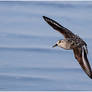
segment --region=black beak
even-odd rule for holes
[[[51,47],[54,47],[59,46],[56,44],[53,46]]]

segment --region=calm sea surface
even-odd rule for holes
[[[80,36],[87,42],[88,46],[89,53],[88,56],[91,66],[92,64],[92,2],[40,2],[28,2],[24,1],[26,2],[0,2],[0,91],[11,90],[18,90],[16,91],[25,90],[29,90],[31,91],[36,90],[40,91],[42,90],[46,91],[55,90],[92,90],[92,81],[82,70],[78,63],[75,59],[71,50],[66,50],[56,47],[58,48],[52,48],[52,47],[58,40],[63,39],[62,35],[55,31],[43,20],[42,16],[46,16],[51,18],[57,21],[61,24]]]

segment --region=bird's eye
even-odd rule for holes
[[[58,42],[61,43],[61,40]]]

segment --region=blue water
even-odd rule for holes
[[[42,16],[46,16],[51,18],[57,21],[64,26],[71,30],[76,34],[77,34],[87,42],[88,46],[89,53],[88,56],[90,64],[92,65],[92,48],[91,50],[92,44],[92,2],[62,2],[49,2],[31,2],[19,2],[15,1],[17,2],[0,2],[0,91],[11,90],[18,90],[16,91],[24,90],[28,90],[32,91],[35,90],[42,91],[40,90],[48,91],[53,90],[51,91],[58,90],[92,90],[92,81],[82,70],[80,66],[73,56],[73,52],[69,50],[69,51],[59,48],[52,48],[52,47],[59,39],[63,39],[62,35],[55,31],[43,20]]]

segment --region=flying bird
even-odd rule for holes
[[[52,28],[61,33],[64,37],[64,39],[62,40],[57,41],[57,43],[52,47],[56,47],[57,46],[64,49],[69,50],[73,50],[75,58],[76,60],[77,58],[77,60],[84,71],[92,80],[92,71],[87,57],[88,51],[86,42],[81,38],[73,33],[68,29],[64,27],[55,21],[45,16],[43,16],[43,18]]]

